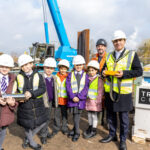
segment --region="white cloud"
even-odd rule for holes
[[[58,0],[58,3],[62,17],[66,30],[71,46],[75,48],[77,47],[77,32],[89,28],[90,30],[90,38],[96,42],[98,38],[104,38],[108,41],[109,49],[113,49],[112,48],[111,38],[114,30],[121,29],[128,35],[129,39],[127,44],[132,48],[136,47],[138,43],[145,39],[150,38],[150,30],[149,28],[150,24],[149,20],[150,16],[150,1],[148,0],[141,1],[137,0],[129,1],[131,0],[104,0],[106,1],[100,0]],[[0,18],[1,22],[0,27],[0,49],[10,52],[15,50],[21,53],[29,48],[33,42],[45,42],[44,28],[43,21],[42,0],[1,0],[0,7]],[[47,11],[49,27],[49,31],[50,41],[59,41],[48,9]]]
[[[23,38],[22,34],[17,34],[15,35],[14,35],[13,39],[18,40],[22,39]]]

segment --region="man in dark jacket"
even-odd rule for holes
[[[100,141],[100,142],[105,143],[107,143],[111,141],[117,141],[117,137],[116,133],[117,127],[117,112],[119,113],[120,127],[120,144],[119,149],[122,150],[127,150],[126,144],[126,140],[128,132],[129,123],[128,112],[133,109],[132,108],[132,89],[133,79],[134,77],[138,77],[142,75],[142,68],[139,59],[137,55],[134,51],[127,50],[125,47],[126,40],[126,36],[125,33],[120,30],[118,30],[114,32],[114,37],[112,41],[114,46],[115,50],[107,55],[106,60],[107,71],[116,71],[114,76],[111,75],[113,74],[109,74],[110,72],[103,71],[103,76],[107,77],[106,80],[104,87],[105,87],[105,105],[107,109],[107,114],[109,126],[109,135],[105,138],[101,140]]]

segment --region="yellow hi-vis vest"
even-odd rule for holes
[[[23,93],[24,81],[24,76],[20,74],[18,74],[17,77],[18,88],[20,93]],[[39,86],[39,79],[40,81],[38,73],[35,73],[33,79],[33,90],[37,90]],[[41,95],[36,98],[40,98],[44,96],[42,95]]]
[[[88,98],[93,99],[91,100],[96,100],[98,93],[98,77],[96,77],[91,83],[88,90]]]
[[[58,97],[67,98],[66,84],[66,79],[62,80],[64,81],[62,83],[59,77],[59,76],[56,75],[57,89]]]
[[[73,93],[78,93],[79,92],[80,93],[83,89],[85,85],[86,73],[84,72],[82,77],[80,81],[80,87],[78,91],[78,87],[77,82],[74,72],[74,70],[71,74],[71,86]]]
[[[107,54],[106,58],[106,62],[107,68],[109,71],[131,70],[131,66],[134,58],[135,52],[136,51],[132,51],[126,50],[125,51],[122,57],[117,60],[115,60],[114,56],[113,58],[113,54],[112,52]],[[119,89],[118,84],[120,79],[117,78],[113,76],[110,76],[112,83],[112,85],[113,89],[111,89],[117,93],[123,94],[127,94],[132,93],[132,90],[133,78],[127,79],[121,79],[120,92]],[[110,84],[111,84],[106,78],[106,81],[104,85],[105,91],[106,92],[110,92]]]

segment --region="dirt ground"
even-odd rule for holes
[[[81,134],[80,139],[76,142],[72,142],[71,139],[64,135],[60,132],[51,139],[49,139],[47,144],[46,145],[42,145],[43,150],[118,150],[119,142],[112,142],[105,144],[100,143],[99,140],[106,136],[107,136],[108,132],[105,128],[100,125],[98,127],[97,131],[98,133],[96,137],[92,138],[87,140],[82,138],[82,132],[86,130],[88,126],[87,118],[87,114],[84,112],[82,115],[80,123],[81,130]],[[7,130],[7,134],[5,140],[3,144],[3,148],[6,150],[23,150],[22,146],[21,145],[23,141],[24,135],[24,130],[14,122]],[[133,143],[128,137],[127,142],[128,150],[150,150],[150,142],[147,142],[147,143],[143,145]],[[69,128],[72,128],[72,119],[70,114],[69,119]],[[37,143],[41,144],[38,136],[35,136],[35,139]],[[30,148],[25,149],[28,150],[30,150]],[[50,127],[52,124],[51,122],[51,124]]]

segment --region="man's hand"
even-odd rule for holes
[[[105,66],[105,70],[104,69],[102,73],[103,77],[106,77],[107,75],[105,73],[106,70],[107,72],[107,68]]]
[[[15,99],[11,97],[8,97],[6,100],[6,101],[8,105],[13,107],[14,105],[15,107]]]
[[[78,97],[74,97],[73,100],[75,102],[79,102],[79,98]]]
[[[123,71],[117,71],[119,72],[115,74],[115,77],[120,78],[123,76]]]
[[[32,96],[30,92],[28,90],[27,92],[26,90],[25,95],[26,100],[30,99]]]
[[[4,98],[0,97],[0,104],[3,106],[7,105],[6,104],[6,102]]]

